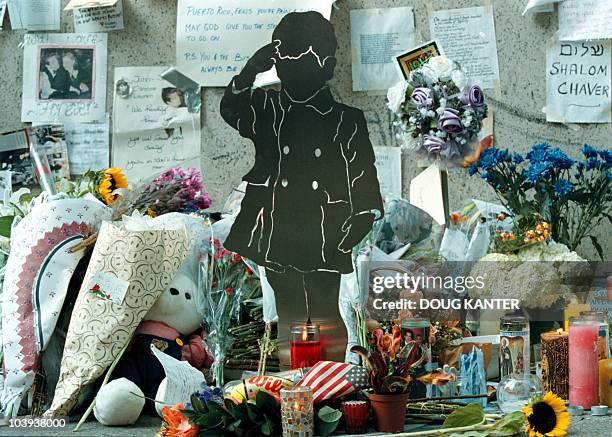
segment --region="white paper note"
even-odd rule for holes
[[[559,6],[559,40],[578,40],[607,39],[612,38],[612,0],[565,0]]]
[[[376,9],[358,9],[350,11],[351,29],[352,72],[353,86],[353,91],[380,90],[385,90],[392,86],[401,79],[395,67],[395,56],[406,51],[415,45],[414,24],[414,16],[412,7],[398,7],[400,8]]]
[[[375,159],[375,166],[377,170],[377,175],[380,186],[380,191],[383,196],[401,197],[402,193],[401,157],[401,148],[397,147],[374,147]]]
[[[113,113],[113,143],[112,162],[113,166],[123,168],[130,182],[137,183],[171,167],[178,166],[185,161],[189,161],[189,165],[199,168],[199,160],[201,139],[200,120],[200,113],[190,114],[186,108],[183,94],[159,76],[169,67],[123,67],[115,69],[115,77]]]
[[[422,172],[412,179],[410,186],[410,203],[428,213],[439,225],[445,225],[445,218],[443,198],[442,183],[440,169],[437,163],[433,163]]]
[[[85,34],[40,33],[24,35],[22,122],[47,122],[52,123],[97,121],[105,117],[106,89],[107,35],[103,33]]]
[[[61,9],[60,0],[8,0],[8,6],[11,24],[11,28],[14,30],[24,29],[30,31],[53,30],[60,30],[60,17]]]
[[[529,13],[535,13],[550,12],[554,11],[554,4],[558,2],[564,0],[529,0],[524,11],[522,15],[524,16]]]
[[[163,399],[155,399],[166,405],[157,405],[158,410],[164,406],[173,406],[179,403],[187,403],[194,392],[201,388],[201,384],[205,381],[204,374],[185,361],[180,361],[166,354],[151,344],[151,351],[159,361],[163,368],[167,379],[165,395]]]
[[[69,10],[85,8],[102,7],[111,6],[115,4],[119,0],[70,0],[67,5],[64,9]]]
[[[438,42],[444,55],[460,64],[471,81],[486,89],[494,88],[499,79],[499,70],[493,12],[492,6],[435,11],[430,18],[430,29],[432,38]]]
[[[122,0],[118,0],[114,5],[109,6],[83,9],[75,9],[73,13],[74,17],[74,24],[75,32],[84,33],[105,32],[124,29],[123,10]]]
[[[110,154],[109,145],[109,123],[108,117],[103,122],[95,123],[65,123],[64,126],[71,173],[77,175],[81,175],[85,173],[89,170],[101,170],[108,167]]]
[[[317,11],[329,19],[333,0],[267,0],[263,2],[256,0],[179,0],[178,5],[177,32],[177,55],[176,64],[179,70],[203,86],[226,86],[235,75],[239,73],[249,58],[261,47],[271,42],[271,36],[274,28],[285,14],[295,11]],[[272,71],[258,75],[256,83],[257,86],[278,82],[275,72]]]
[[[93,275],[88,286],[88,292],[103,300],[111,300],[118,305],[122,305],[129,287],[130,282],[117,277],[110,273],[103,272],[99,271]]]
[[[612,44],[610,40],[588,41],[555,41],[549,42],[547,49],[546,71],[547,83],[547,104],[546,108],[547,122],[598,123],[609,123],[611,119],[611,75]]]

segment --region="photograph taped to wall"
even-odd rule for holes
[[[410,72],[421,67],[432,57],[440,55],[440,51],[436,42],[434,41],[430,41],[396,57],[396,60],[403,76],[406,80],[409,78]]]
[[[39,46],[39,63],[40,73],[37,85],[37,93],[39,100],[94,100],[93,91],[95,87],[94,67],[96,46],[75,46],[69,47]]]
[[[106,95],[107,33],[71,34],[32,33],[24,35],[22,122],[48,123],[57,124],[65,122],[89,122],[101,120],[105,117]]]

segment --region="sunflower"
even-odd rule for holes
[[[562,437],[566,435],[570,424],[570,417],[567,411],[563,400],[551,392],[547,392],[543,397],[533,399],[528,406],[524,407],[522,410],[526,417],[525,432],[529,434],[529,437]]]
[[[128,188],[127,179],[122,170],[118,168],[108,168],[101,173],[101,181],[98,187],[98,191],[101,196],[103,201],[108,205],[114,203],[121,195],[114,193],[115,190]]]

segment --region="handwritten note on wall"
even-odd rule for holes
[[[612,43],[609,39],[597,41],[552,41],[547,48],[547,122],[604,123],[611,121],[611,75]]]
[[[559,40],[576,40],[607,39],[612,38],[612,0],[565,0],[559,4]]]
[[[114,166],[123,168],[131,182],[138,183],[167,169],[189,161],[189,166],[199,168],[199,161],[201,138],[200,113],[188,113],[182,93],[160,77],[167,67],[123,67],[115,69],[115,89],[113,111],[113,143],[112,162]]]
[[[444,55],[460,64],[465,71],[468,78],[482,87],[488,89],[495,87],[495,83],[499,81],[499,70],[493,13],[492,6],[435,11],[430,18],[430,29],[432,38],[438,42]]]
[[[257,0],[179,0],[178,5],[177,32],[177,68],[203,86],[226,86],[234,75],[238,74],[251,55],[262,46],[271,42],[271,35],[277,23],[289,12],[314,10],[320,12],[329,20],[332,0],[268,0],[264,2]],[[274,71],[258,75],[256,84],[261,85],[278,81]]]
[[[79,9],[74,9],[74,26],[76,32],[105,32],[124,29],[123,12],[123,7],[122,0],[120,0],[112,6],[99,7],[95,8]]]
[[[401,155],[401,148],[397,147],[374,147],[375,157],[375,163],[382,196],[388,196],[401,197],[402,193]]]
[[[90,170],[100,170],[108,167],[110,154],[109,145],[109,123],[108,118],[101,123],[65,123],[64,126],[71,174],[81,175]]]

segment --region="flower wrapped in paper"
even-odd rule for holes
[[[188,238],[183,227],[177,229],[149,228],[142,230],[126,230],[123,226],[105,222],[102,226],[73,313],[66,340],[59,379],[51,409],[45,413],[49,416],[67,415],[74,405],[82,388],[100,376],[128,343],[136,327],[177,273],[188,252]],[[100,286],[105,296],[93,291],[96,285]]]
[[[2,313],[3,339],[6,379],[0,403],[5,416],[17,416],[21,399],[30,388],[40,363],[40,353],[44,351],[56,325],[57,319],[62,308],[72,273],[83,255],[83,251],[71,252],[70,248],[96,231],[102,220],[110,218],[111,210],[96,200],[82,199],[61,199],[38,203],[32,208],[31,212],[13,227],[10,254],[7,263],[4,281]]]

